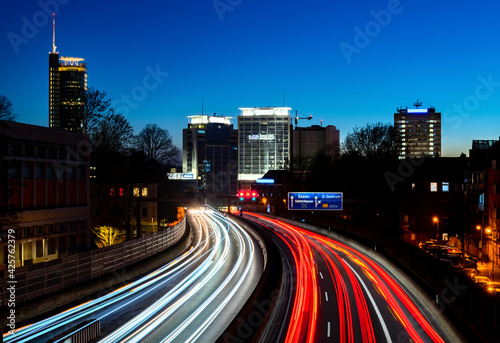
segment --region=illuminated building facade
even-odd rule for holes
[[[419,104],[416,109],[400,108],[394,115],[395,145],[397,154],[399,159],[409,158],[432,157],[441,157],[441,113],[435,111],[434,107],[426,108],[418,108]]]
[[[183,129],[183,173],[186,175],[191,175],[196,182],[196,188],[204,190],[205,197],[225,197],[234,195],[237,191],[237,158],[238,154],[237,141],[237,132],[231,123],[231,117],[200,115],[187,117],[189,121],[187,129]]]
[[[84,110],[85,100],[84,96],[87,88],[87,67],[83,58],[69,57],[60,57],[55,45],[55,22],[54,25],[53,51],[49,55],[49,127],[54,129],[79,132],[80,120]]]
[[[254,108],[240,108],[241,113],[238,117],[238,180],[242,182],[249,181],[254,181],[260,178],[270,170],[289,170],[291,141],[291,127],[290,122],[291,118],[290,114],[291,108],[287,107],[258,107]]]

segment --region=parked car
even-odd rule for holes
[[[429,240],[427,241],[423,241],[418,243],[418,247],[423,250],[426,251],[427,251],[430,245],[434,245],[435,243],[435,241],[433,240]]]
[[[468,268],[477,269],[477,260],[475,257],[471,256],[466,256],[464,263],[463,262],[464,268]]]
[[[444,247],[437,245],[430,245],[428,248],[428,252],[432,255],[437,257],[438,258],[444,257],[442,256],[445,255],[447,251]]]
[[[485,285],[487,286],[485,286],[488,292],[489,293],[500,294],[500,282],[490,282]]]
[[[474,279],[474,277],[479,275],[480,273],[477,269],[473,268],[464,268],[463,267],[462,272],[466,274],[469,278]]]
[[[475,283],[480,285],[481,286],[485,287],[489,282],[490,284],[490,279],[488,277],[482,276],[475,276],[474,279]]]

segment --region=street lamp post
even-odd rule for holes
[[[436,235],[436,239],[439,240],[439,218],[436,216],[433,217],[433,222],[436,223],[437,231]]]
[[[490,259],[492,264],[492,273],[491,278],[492,276],[492,281],[494,281],[494,265],[495,261],[494,254],[495,256],[494,245],[494,238],[493,229],[492,229],[489,227],[484,229],[489,235],[491,232],[491,238],[492,254]]]
[[[492,229],[492,231],[492,251],[493,249],[492,258],[492,282],[496,281],[495,280],[495,262],[496,258],[495,241],[495,236]]]
[[[483,227],[481,225],[477,225],[476,228],[478,230],[480,230],[480,234],[479,251],[479,257],[481,260],[481,265],[483,265],[483,246]]]

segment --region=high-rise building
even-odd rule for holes
[[[263,176],[268,170],[289,170],[290,159],[291,135],[290,122],[291,118],[290,114],[291,108],[287,107],[257,107],[253,108],[240,108],[241,113],[238,117],[238,180],[243,182],[248,181],[254,181]]]
[[[309,127],[298,127],[296,126],[292,132],[293,152],[293,170],[304,170],[304,168],[308,169],[308,167],[313,160],[320,155],[327,157],[331,162],[338,156],[340,149],[340,132],[334,125],[329,125],[325,127],[318,125],[313,125]]]
[[[435,111],[434,107],[426,108],[418,108],[422,104],[417,100],[415,109],[402,108],[398,108],[394,116],[395,144],[397,154],[399,159],[409,158],[432,157],[440,157],[441,153],[441,113]]]
[[[183,173],[188,174],[192,174],[194,179],[197,180],[197,188],[204,190],[206,197],[227,197],[236,194],[237,190],[237,132],[231,123],[231,117],[201,115],[189,116],[188,128],[183,130]]]
[[[87,67],[83,58],[73,57],[60,57],[55,45],[55,20],[53,23],[53,49],[49,56],[49,127],[55,129],[70,131],[79,131],[80,119],[84,111],[85,99],[84,95],[87,88]]]

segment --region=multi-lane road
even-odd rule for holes
[[[5,342],[45,342],[57,336],[63,341],[62,333],[69,335],[78,324],[99,321],[101,328],[100,342],[215,342],[241,309],[258,283],[264,267],[263,252],[253,236],[235,222],[212,210],[188,212],[194,243],[183,255],[143,277],[103,296],[17,330],[3,337]],[[461,338],[438,311],[433,310],[429,299],[422,295],[373,251],[298,227],[279,220],[247,212],[244,217],[264,226],[280,249],[283,259],[266,263],[284,263],[286,270],[281,288],[286,285],[284,301],[275,309],[281,309],[280,326],[279,342],[460,342]]]
[[[390,271],[382,261],[376,259],[377,254],[357,249],[340,241],[301,228],[282,221],[254,214],[248,213],[244,216],[265,226],[274,233],[274,240],[279,246],[292,274],[291,290],[287,317],[289,322],[283,341],[289,342],[460,342],[461,338],[440,313],[431,309],[432,305],[425,296],[419,296],[410,285],[406,285],[403,277]]]
[[[101,342],[191,342],[195,341],[212,342],[218,338],[240,310],[255,287],[263,270],[263,254],[254,238],[238,225],[217,212],[209,211],[190,211],[189,216],[193,234],[193,243],[190,249],[181,256],[151,273],[106,295],[82,304],[51,317],[16,330],[14,334],[7,334],[3,337],[5,342],[45,342],[64,332],[70,334],[73,328],[84,321],[91,322],[98,320],[102,329]]]

